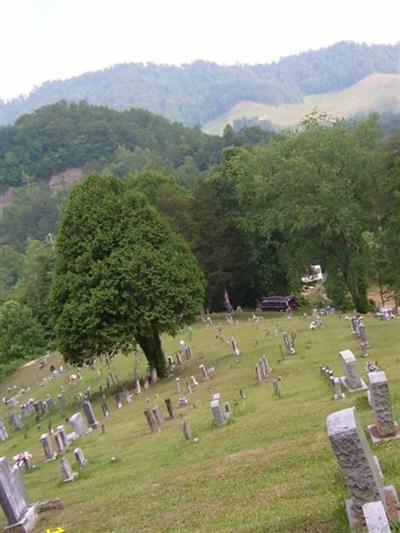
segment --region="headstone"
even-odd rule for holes
[[[151,383],[154,384],[158,381],[158,377],[156,368],[152,367],[150,370],[151,378]]]
[[[54,400],[50,397],[46,399],[46,402],[47,410],[50,412],[55,410],[55,405]]]
[[[240,351],[236,341],[235,337],[232,337],[231,340],[231,344],[234,357],[235,356],[240,356]]]
[[[178,407],[183,407],[187,405],[188,403],[187,399],[186,398],[183,394],[181,388],[180,379],[178,376],[176,379],[176,383],[178,394]]]
[[[140,380],[137,378],[136,377],[135,384],[135,390],[136,394],[140,394],[141,393],[141,389]]]
[[[359,328],[359,332],[360,348],[362,349],[363,353],[364,356],[368,356],[367,349],[371,347],[370,346],[367,338],[365,326],[362,321],[361,323],[360,321]]]
[[[10,420],[11,422],[14,426],[16,430],[19,430],[23,428],[23,426],[21,418],[19,414],[18,413],[14,413],[10,416]]]
[[[219,399],[213,399],[211,402],[210,406],[214,417],[214,421],[217,426],[219,427],[223,426],[226,422],[226,420],[224,416],[224,412]]]
[[[364,526],[365,522],[362,507],[366,503],[381,500],[387,512],[389,508],[386,502],[386,498],[390,493],[390,498],[397,499],[397,494],[393,487],[384,488],[381,476],[363,431],[356,409],[353,407],[332,413],[327,418],[328,435],[351,497],[346,503],[346,509],[351,529]]]
[[[394,419],[391,404],[388,383],[385,373],[386,372],[381,371],[377,372],[372,372],[368,373],[368,377],[370,385],[371,401],[375,424],[368,426],[368,428],[373,444],[384,440],[390,440],[396,438],[400,438],[400,427]]]
[[[131,403],[132,399],[132,395],[129,392],[129,391],[125,385],[122,385],[122,389],[125,399],[125,400],[127,403]]]
[[[88,462],[85,458],[81,448],[75,448],[74,453],[74,455],[78,465],[81,467],[83,467],[87,466]]]
[[[120,394],[116,393],[118,394],[115,394],[115,398],[116,408],[119,409],[123,406],[122,405],[120,398]]]
[[[257,383],[261,384],[263,381],[260,365],[260,363],[257,363],[255,366],[256,373]]]
[[[267,380],[268,376],[272,371],[271,366],[270,368],[268,360],[266,356],[267,355],[263,355],[260,360],[262,366],[263,372],[264,375]]]
[[[344,372],[344,376],[340,378],[342,383],[349,393],[353,393],[362,391],[367,390],[367,386],[364,381],[360,377],[359,370],[357,361],[354,355],[349,349],[339,352],[342,361],[342,365]]]
[[[64,412],[65,410],[66,403],[64,393],[60,393],[59,395],[58,393],[58,400],[59,406],[61,411]]]
[[[30,415],[29,405],[27,404],[22,404],[21,407],[22,413],[25,418],[29,417]]]
[[[293,347],[288,335],[287,332],[284,332],[283,334],[283,338],[287,355],[293,355],[296,353],[294,347]]]
[[[198,387],[199,383],[197,381],[194,376],[191,376],[189,380],[189,385],[191,389]]]
[[[150,386],[149,380],[147,376],[145,376],[144,381],[144,386],[143,384],[144,389],[148,389]]]
[[[345,396],[341,388],[341,382],[339,378],[338,377],[334,377],[334,384],[335,390],[334,399],[336,400],[340,400],[345,398]]]
[[[159,427],[162,429],[165,427],[165,420],[162,412],[160,407],[158,405],[152,409],[153,414],[156,421]]]
[[[367,527],[368,533],[391,533],[391,529],[388,521],[385,509],[381,501],[377,501],[373,502],[367,503],[362,506],[363,513]]]
[[[64,441],[58,430],[54,433],[54,436],[55,442],[58,450],[61,454],[64,453],[65,449]]]
[[[192,359],[193,353],[192,355],[192,350],[190,346],[186,346],[185,349],[186,360],[187,359]]]
[[[0,457],[0,503],[8,524],[3,531],[14,531],[20,533],[29,533],[33,532],[37,521],[36,505],[31,505],[24,486],[19,469],[13,469],[8,462],[6,457]]]
[[[55,460],[57,456],[57,453],[53,451],[50,440],[49,435],[46,433],[41,435],[40,440],[41,443],[43,448],[46,460],[46,462]]]
[[[225,402],[224,409],[224,416],[227,421],[230,417],[231,417],[232,413],[229,402]]]
[[[182,428],[183,430],[183,434],[186,440],[191,440],[192,438],[192,432],[186,420],[184,420]]]
[[[64,456],[61,462],[61,470],[63,475],[64,481],[65,482],[70,482],[72,481],[76,478],[78,474],[73,472],[70,463]]]
[[[357,317],[353,316],[350,320],[352,332],[354,334],[357,336],[359,336],[359,320]]]
[[[0,442],[5,442],[8,438],[8,433],[5,426],[3,422],[1,420],[0,425]]]
[[[152,410],[149,408],[148,408],[144,410],[144,413],[148,424],[152,433],[157,432],[159,429],[159,427],[155,418],[154,418]]]
[[[58,425],[57,427],[57,431],[59,434],[62,440],[64,447],[64,448],[68,448],[69,444],[67,437],[67,435],[65,429],[63,425]]]
[[[84,420],[81,412],[76,413],[70,417],[68,421],[72,427],[73,430],[78,437],[80,437],[86,435],[89,431],[89,429],[86,424]]]
[[[175,417],[171,400],[169,399],[171,398],[167,398],[166,397],[165,402],[169,416],[170,420],[173,420]]]
[[[167,358],[167,364],[169,368],[172,368],[174,365],[174,361],[172,357],[173,356],[168,355]]]
[[[182,361],[181,356],[178,352],[178,354],[176,354],[176,361],[178,366],[182,366]]]
[[[199,365],[200,373],[200,379],[203,381],[207,381],[210,379],[206,368],[205,368],[204,364],[200,364],[202,365]]]
[[[239,391],[241,399],[244,400],[246,399],[246,396],[243,390],[241,388]]]
[[[109,416],[109,409],[106,401],[103,401],[101,404],[101,406],[104,418]]]
[[[82,404],[88,423],[89,427],[93,429],[97,429],[100,425],[100,424],[97,420],[93,409],[91,404],[89,400],[84,400]]]
[[[273,381],[273,389],[275,397],[280,398],[281,396],[280,386],[278,380],[276,379],[274,380]]]

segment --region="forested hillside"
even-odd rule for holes
[[[274,105],[301,102],[304,95],[328,92],[348,87],[374,72],[395,73],[399,70],[400,45],[368,45],[349,42],[342,42],[320,50],[307,52],[285,58],[273,64],[221,66],[211,62],[199,61],[179,67],[175,66],[148,64],[120,64],[104,70],[85,74],[66,80],[47,81],[35,89],[26,97],[20,97],[7,102],[0,102],[2,109],[1,125],[12,123],[21,115],[45,105],[63,100],[74,101],[84,100],[90,104],[107,106],[114,109],[143,108],[190,126],[206,123],[224,113],[238,102],[246,100]]]
[[[76,103],[61,102],[40,109],[17,120],[14,126],[2,127],[0,141],[0,192],[8,187],[35,183],[41,180],[47,181],[54,174],[72,167],[83,167],[87,171],[101,171],[108,170],[117,176],[122,177],[136,171],[150,169],[174,174],[178,182],[189,188],[193,188],[195,180],[221,159],[224,146],[263,143],[275,135],[256,128],[249,128],[236,133],[228,129],[224,138],[206,135],[198,128],[190,129],[144,110],[136,109],[121,112],[102,107],[91,106],[84,102]]]

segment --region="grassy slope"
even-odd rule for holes
[[[363,114],[373,111],[387,110],[400,111],[400,75],[392,74],[380,74],[376,73],[369,76],[345,90],[323,94],[305,96],[302,104],[289,104],[274,106],[248,101],[240,102],[231,108],[231,110],[204,126],[204,132],[211,134],[222,134],[224,128],[228,123],[232,124],[235,120],[243,117],[265,119],[281,127],[286,127],[298,124],[304,117],[315,109],[326,112],[338,117],[348,118],[357,114]]]
[[[235,418],[224,428],[214,428],[209,407],[209,384],[201,384],[190,397],[190,406],[176,412],[185,416],[199,442],[188,443],[183,439],[180,419],[167,423],[167,428],[161,433],[150,435],[143,413],[148,396],[153,407],[159,401],[164,412],[164,398],[169,396],[176,402],[175,375],[156,385],[117,412],[110,396],[111,416],[105,421],[106,434],[98,430],[78,442],[91,464],[73,484],[62,484],[59,461],[43,464],[39,435],[46,430],[48,419],[41,422],[41,430],[31,419],[27,439],[20,433],[10,431],[10,438],[2,447],[2,454],[11,456],[23,450],[32,452],[38,468],[24,477],[33,502],[61,496],[66,510],[42,514],[38,531],[61,526],[69,533],[157,531],[182,532],[192,531],[205,532],[345,532],[347,528],[343,507],[345,493],[343,481],[326,435],[326,416],[333,411],[356,405],[366,426],[373,418],[364,393],[335,403],[332,388],[319,375],[319,365],[326,363],[340,374],[339,349],[349,348],[359,355],[356,338],[351,335],[348,322],[342,317],[326,317],[320,331],[308,331],[309,318],[297,317],[290,322],[280,317],[268,315],[256,329],[246,318],[232,327],[224,326],[223,336],[228,339],[234,334],[242,351],[240,363],[233,358],[229,347],[216,339],[213,331],[198,323],[193,329],[193,359],[178,373],[184,381],[192,374],[198,375],[198,365],[202,362],[216,366],[216,376],[210,383],[212,390],[220,392],[233,408]],[[395,416],[400,421],[400,321],[384,322],[372,317],[366,319],[367,332],[373,347],[369,353],[386,372],[389,379]],[[375,447],[387,482],[400,488],[400,440]],[[48,393],[57,394],[64,378],[38,389],[33,383],[48,373],[32,365],[19,371],[8,383],[31,383],[32,389],[27,396],[42,399]],[[272,385],[256,385],[254,367],[256,361],[265,351],[276,376],[281,375],[282,399],[273,398]],[[271,335],[275,327],[297,332],[296,356],[279,362],[281,338]],[[105,384],[106,368],[99,382],[91,369],[83,369],[84,383],[72,386],[64,385],[69,398],[89,385]],[[128,379],[133,367],[132,358],[115,358],[114,366],[120,379]],[[163,343],[168,353],[174,354],[183,335],[174,339],[166,338]],[[239,400],[240,387],[246,391],[247,400]],[[52,416],[53,426],[62,422],[61,416]],[[94,407],[100,419],[101,408],[96,400]],[[358,359],[363,376],[365,360]],[[66,455],[74,465],[72,449]],[[68,415],[78,410],[71,406]]]

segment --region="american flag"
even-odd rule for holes
[[[224,291],[224,304],[227,309],[231,308],[231,305],[230,301],[229,296],[226,289]]]

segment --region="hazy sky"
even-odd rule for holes
[[[269,62],[294,53],[329,45],[342,40],[372,43],[394,43],[400,40],[400,2],[396,0],[224,0],[0,0],[0,98],[10,98],[30,91],[32,87],[50,79],[63,79],[91,70],[95,70],[123,62],[185,63],[198,59],[213,60],[223,64]]]

